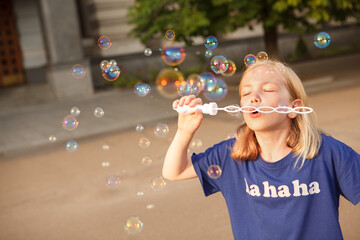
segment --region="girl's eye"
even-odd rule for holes
[[[264,89],[265,92],[275,92],[275,90],[271,89]]]
[[[251,94],[248,92],[244,93],[241,95],[244,96]]]

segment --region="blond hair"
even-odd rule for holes
[[[298,114],[295,118],[291,119],[291,126],[290,133],[286,141],[287,146],[292,149],[292,151],[297,157],[294,167],[297,166],[299,160],[301,159],[301,164],[299,168],[300,170],[304,164],[306,159],[312,159],[317,155],[321,144],[321,134],[323,131],[315,127],[316,123],[316,118],[313,117],[314,113],[309,114]],[[307,96],[301,81],[295,72],[289,67],[280,62],[272,60],[260,60],[248,67],[245,71],[242,78],[243,79],[248,72],[260,66],[267,66],[272,68],[276,71],[281,73],[287,89],[289,93],[291,101],[298,99],[302,100],[304,106],[308,106]],[[245,122],[238,127],[236,135],[236,141],[233,147],[231,156],[237,161],[244,161],[249,160],[254,161],[260,153],[260,147],[255,135],[255,132],[249,128]],[[239,93],[240,91],[240,84],[239,86]]]

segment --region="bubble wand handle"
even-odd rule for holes
[[[188,105],[185,105],[181,107],[177,107],[175,110],[179,113],[181,114],[185,114],[185,115],[194,113],[197,109],[201,110],[203,114],[216,115],[217,113],[218,107],[216,103],[214,102],[212,102],[207,104],[201,105],[197,105],[193,107],[189,107]]]

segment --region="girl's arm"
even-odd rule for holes
[[[178,121],[178,129],[174,138],[167,152],[163,166],[162,173],[163,177],[171,181],[182,180],[198,177],[192,164],[192,160],[187,158],[187,151],[192,138],[196,131],[199,127],[202,121],[203,117],[202,112],[198,110],[191,114],[185,115],[179,114]],[[179,100],[174,101],[173,108],[175,109],[184,105],[189,105],[189,107],[194,107],[195,105],[202,104],[202,100],[199,98],[195,98],[194,94],[189,96],[183,97]]]

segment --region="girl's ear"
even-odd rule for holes
[[[301,99],[296,99],[292,102],[291,107],[294,108],[303,106],[303,103]],[[293,112],[289,113],[288,112],[288,117],[292,119],[296,117],[297,115],[297,113]]]

